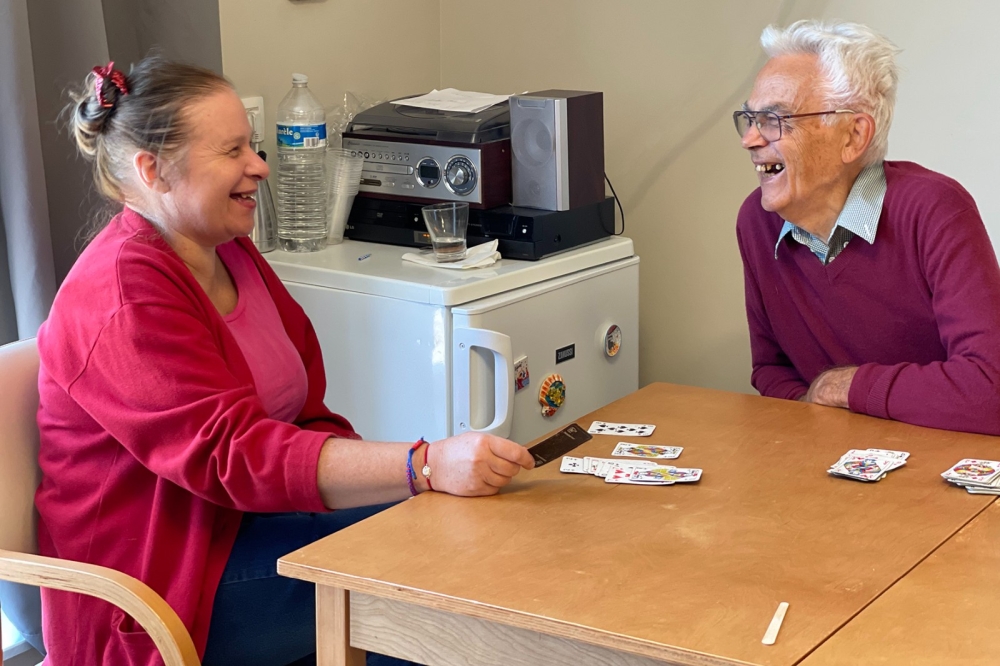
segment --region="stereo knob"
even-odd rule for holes
[[[448,189],[457,195],[465,196],[469,194],[475,189],[477,182],[477,176],[475,167],[468,158],[461,156],[457,156],[450,159],[447,164],[445,170],[445,183]]]

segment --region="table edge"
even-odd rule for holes
[[[595,628],[520,611],[356,576],[334,572],[292,562],[280,558],[276,568],[280,575],[321,585],[341,588],[350,591],[399,601],[423,607],[450,612],[561,638],[572,640],[683,666],[757,666],[752,662],[718,656],[693,650],[671,646],[600,630]],[[794,659],[797,663],[804,654]]]

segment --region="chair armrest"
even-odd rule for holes
[[[97,597],[118,607],[135,619],[152,638],[165,662],[165,666],[200,666],[200,661],[189,633],[175,612],[156,592],[140,581],[128,575],[106,567],[60,559],[0,550],[0,579]]]

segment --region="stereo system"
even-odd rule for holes
[[[615,218],[611,198],[605,198],[604,167],[603,95],[599,92],[550,90],[512,96],[509,101],[476,113],[461,113],[412,107],[387,102],[357,114],[343,135],[343,148],[364,157],[361,185],[348,221],[346,236],[353,239],[407,245],[427,245],[429,241],[420,214],[420,206],[441,201],[467,202],[471,209],[468,237],[470,244],[497,239],[503,257],[534,260],[614,234]]]
[[[364,156],[365,160],[359,192],[361,196],[429,203],[440,201],[463,201],[475,208],[488,208],[511,203],[511,171],[509,109],[505,103],[474,114],[408,107],[387,102],[357,114],[343,135],[343,148]]]

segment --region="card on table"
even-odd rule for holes
[[[592,438],[592,436],[585,431],[578,425],[574,423],[568,425],[561,430],[530,448],[528,451],[535,461],[536,468],[541,466],[571,451]]]
[[[631,476],[631,481],[642,483],[692,483],[700,480],[702,473],[702,469],[690,468],[681,468],[669,466],[661,466],[647,469],[638,469],[633,472]]]
[[[560,472],[567,473],[576,473],[585,474],[588,472],[584,467],[584,459],[568,456],[563,456],[560,467]]]
[[[651,424],[612,423],[610,422],[594,421],[588,429],[587,432],[591,434],[610,435],[621,435],[639,437],[651,436],[656,426]]]
[[[963,459],[940,475],[945,479],[954,483],[962,484],[989,485],[1000,476],[1000,462],[980,459]]]
[[[875,456],[857,455],[848,454],[843,457],[828,470],[829,474],[868,482],[878,481],[890,468],[890,463],[886,460]]]
[[[862,450],[851,449],[827,470],[830,475],[867,482],[874,482],[880,480],[890,471],[906,464],[906,460],[909,456],[908,452],[873,449]]]
[[[645,444],[639,444],[623,442],[619,442],[611,455],[623,457],[674,459],[678,457],[683,450],[682,447]]]

